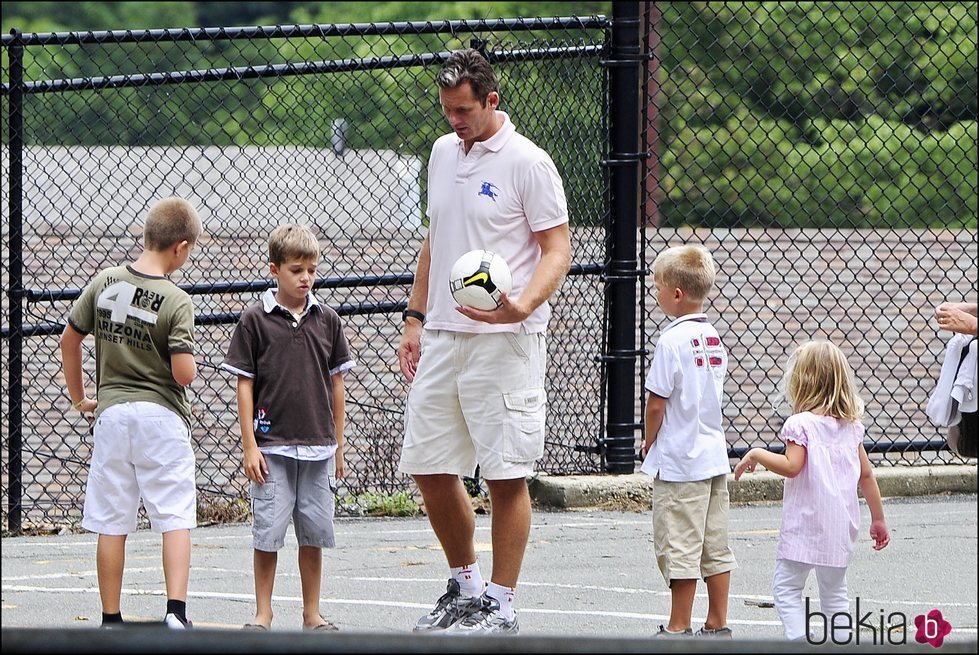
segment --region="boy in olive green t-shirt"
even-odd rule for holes
[[[97,563],[103,628],[123,624],[120,608],[127,534],[135,531],[141,497],[153,530],[163,533],[163,563],[167,595],[166,625],[177,630],[192,626],[185,616],[191,551],[190,529],[196,526],[195,457],[190,444],[190,407],[185,389],[197,375],[194,354],[194,312],[190,296],[166,277],[185,264],[203,230],[196,209],[184,199],[173,197],[157,201],[148,212],[143,231],[144,250],[135,262],[105,269],[94,277],[73,307],[59,342],[65,381],[73,409],[94,414],[94,447],[88,476],[82,526],[98,534]],[[96,398],[86,397],[82,373],[82,342],[89,333],[95,337]]]

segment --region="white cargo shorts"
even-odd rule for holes
[[[475,334],[444,331],[424,331],[419,367],[408,394],[405,413],[405,435],[398,471],[411,475],[449,474],[472,478],[478,464],[481,477],[488,480],[507,480],[525,477],[533,473],[536,460],[543,456],[546,410],[544,379],[546,368],[546,341],[543,333],[524,334],[504,333]]]

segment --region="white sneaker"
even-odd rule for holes
[[[184,621],[176,615],[172,613],[167,613],[163,621],[164,624],[167,628],[179,630],[188,629],[192,628],[193,623],[189,620]]]
[[[718,639],[733,639],[733,634],[732,629],[726,626],[718,629],[711,629],[703,627],[693,634],[696,638]]]
[[[439,598],[434,609],[418,620],[412,631],[417,632],[443,631],[465,618],[481,607],[480,597],[471,597],[462,595],[459,583],[453,578],[448,579],[446,593]]]
[[[499,602],[484,593],[480,598],[480,606],[474,611],[444,631],[446,635],[463,635],[496,634],[502,635],[506,634],[513,635],[518,634],[519,628],[516,614],[510,619],[505,618],[501,611]]]

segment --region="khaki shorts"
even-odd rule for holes
[[[409,475],[449,474],[472,478],[478,464],[481,477],[488,480],[507,480],[525,477],[533,473],[536,460],[543,455],[546,409],[544,378],[546,366],[545,335],[504,333],[477,334],[425,330],[417,374],[408,393],[405,412],[405,436],[398,470]]]
[[[653,514],[654,550],[658,566],[669,586],[671,580],[706,578],[735,569],[738,565],[728,543],[728,526],[729,496],[727,488],[727,475],[720,475],[707,480],[688,482],[669,482],[655,478],[653,490]]]

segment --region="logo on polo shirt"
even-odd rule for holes
[[[701,339],[696,338],[692,338],[690,342],[693,353],[692,352],[695,365],[699,368],[705,366],[705,353],[702,344]]]
[[[691,338],[690,341],[694,364],[699,368],[708,365],[712,368],[723,366],[723,351],[720,339],[714,336],[702,337],[700,338]]]
[[[253,429],[261,431],[263,433],[269,433],[271,426],[271,421],[267,417],[267,409],[263,407],[258,407],[256,410],[256,416],[254,422],[254,427]]]
[[[495,202],[500,188],[490,182],[482,181],[480,190],[476,196],[487,196]]]
[[[719,367],[723,365],[723,350],[719,337],[709,336],[705,338],[708,360],[710,367]]]

